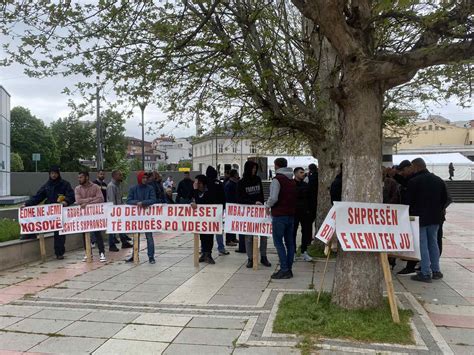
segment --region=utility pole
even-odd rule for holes
[[[96,114],[97,118],[96,119],[96,142],[97,146],[96,161],[97,171],[104,168],[103,167],[102,151],[102,147],[101,136],[102,138],[101,130],[100,107],[100,97],[99,80],[99,76],[97,76],[96,97]]]
[[[139,104],[139,106],[141,110],[142,130],[142,169],[144,172],[145,168],[145,144],[144,135],[145,137],[144,128],[144,112],[147,105],[146,102],[143,102]]]

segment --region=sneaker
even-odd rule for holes
[[[293,277],[292,272],[290,271],[282,272],[284,271],[280,270],[279,271],[271,275],[271,278],[274,279],[289,279]]]
[[[249,259],[246,265],[247,268],[253,268],[253,261]]]
[[[116,245],[111,245],[109,248],[109,252],[119,252],[119,250]]]
[[[58,255],[56,256],[57,260],[63,260],[64,258],[64,256],[62,255]]]
[[[199,261],[200,263],[205,261],[205,254],[203,253],[202,252],[199,258]]]
[[[99,256],[99,261],[102,262],[106,262],[106,258],[104,253],[100,253]]]
[[[433,280],[438,280],[442,279],[444,275],[443,276],[442,272],[433,272],[432,277]]]
[[[430,275],[424,275],[421,273],[417,273],[416,275],[412,276],[411,275],[411,280],[423,282],[428,283],[432,283],[432,279]]]
[[[303,259],[305,262],[309,262],[313,261],[312,257],[308,255],[309,254],[305,251],[303,254]]]
[[[230,241],[232,242],[226,242],[226,246],[229,246],[233,247],[238,245],[238,243],[234,242]]]
[[[82,262],[86,262],[87,260],[87,255],[85,255],[82,260]],[[93,256],[91,256],[91,260],[93,260]]]
[[[212,257],[211,253],[209,253],[205,255],[205,257],[204,261],[209,264],[215,264],[215,262],[213,258]]]
[[[405,268],[401,270],[398,273],[397,271],[397,275],[404,275],[413,273],[417,272],[413,269],[409,269],[405,267]]]
[[[219,256],[228,255],[231,253],[226,250],[222,250],[224,251],[219,251]]]
[[[155,264],[156,262],[154,258],[150,258],[152,259],[149,259],[149,263],[151,264]]]
[[[123,249],[127,248],[131,248],[134,246],[128,242],[123,242],[121,248]]]
[[[129,258],[125,260],[125,262],[130,263],[134,261],[134,259],[132,255],[130,258],[129,256]]]
[[[266,256],[262,257],[261,258],[260,263],[265,266],[267,267],[271,267],[271,263],[269,261]]]

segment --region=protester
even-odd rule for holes
[[[93,183],[97,185],[101,188],[101,192],[102,192],[104,198],[104,202],[108,201],[107,200],[107,184],[105,181],[105,171],[103,170],[99,170],[97,173],[96,181],[95,179],[93,182]]]
[[[410,215],[420,217],[420,241],[421,263],[421,272],[411,277],[412,280],[432,283],[432,279],[436,280],[444,278],[440,270],[439,259],[440,254],[437,241],[437,234],[442,217],[442,213],[447,205],[448,197],[446,185],[442,179],[427,170],[425,162],[422,158],[418,158],[411,161],[414,175],[408,183],[408,192],[410,211]]]
[[[165,189],[169,188],[173,189],[174,181],[173,181],[171,176],[168,176],[168,177],[164,183],[163,184],[163,188]]]
[[[229,170],[229,177],[228,181],[224,186],[225,197],[226,203],[237,203],[237,185],[239,181],[239,175],[236,169]],[[236,246],[237,242],[236,235],[232,233],[226,233],[226,246]],[[245,243],[244,235],[242,237],[243,243]]]
[[[151,172],[153,173],[148,173],[147,176],[147,180],[149,185],[153,187],[155,193],[156,203],[166,203],[166,198],[161,175],[156,171]]]
[[[258,168],[258,163],[251,161],[247,161],[244,166],[243,178],[237,183],[237,201],[239,204],[258,205],[263,205],[264,201],[263,185],[261,179],[257,174]],[[253,268],[253,235],[245,235],[245,249],[248,257],[247,268]],[[265,266],[270,267],[271,265],[267,258],[267,237],[263,236],[260,236],[260,263]]]
[[[230,170],[226,170],[225,169],[224,174],[223,182],[224,188],[225,186],[229,180],[230,178]]]
[[[391,177],[388,174],[389,169],[382,167],[383,194],[383,203],[392,204],[400,204],[400,193],[398,185],[396,181]]]
[[[342,163],[340,166],[340,172],[337,174],[330,187],[330,192],[331,204],[334,204],[334,201],[342,201]]]
[[[49,170],[49,180],[39,189],[35,195],[25,202],[24,206],[34,206],[42,203],[47,204],[61,204],[65,207],[72,205],[75,201],[74,191],[69,182],[61,178],[59,166],[52,166]],[[65,247],[65,235],[60,235],[57,230],[54,234],[54,249],[56,258],[60,260],[64,259]]]
[[[78,179],[79,185],[75,189],[75,200],[77,204],[84,208],[88,205],[92,204],[103,203],[104,199],[101,189],[98,185],[91,182],[90,181],[89,173],[87,171],[83,171],[78,174]],[[101,231],[96,231],[92,233],[95,237],[99,252],[99,259],[101,263],[106,261],[104,244]],[[87,261],[87,255],[85,255],[83,259],[84,262]],[[85,241],[85,236],[83,237],[84,243],[84,248],[86,248]]]
[[[218,179],[218,175],[217,170],[213,167],[209,165],[206,171],[207,183],[207,187],[212,200],[214,204],[221,204],[225,209],[225,194],[222,182]],[[225,249],[225,247],[222,234],[217,234],[216,239],[218,246],[218,251],[220,256],[227,255],[230,253]]]
[[[298,167],[293,170],[294,178],[296,185],[296,211],[294,221],[294,226],[293,239],[295,252],[297,250],[296,241],[298,226],[301,225],[301,233],[302,237],[301,244],[301,251],[304,261],[310,262],[312,259],[307,252],[307,247],[311,244],[312,238],[312,225],[313,219],[311,213],[311,209],[312,205],[311,201],[313,197],[311,194],[311,190],[308,184],[304,180],[305,176],[305,172],[302,167]]]
[[[449,175],[449,180],[451,180],[452,181],[454,176],[454,172],[455,170],[454,166],[452,162],[450,162],[448,167]]]
[[[173,192],[171,188],[167,188],[165,192],[166,202],[168,204],[173,204],[175,203],[173,199]]]
[[[310,204],[310,214],[312,219],[312,223],[314,223],[316,218],[317,212],[318,187],[319,180],[318,175],[318,168],[316,164],[310,164],[308,167],[309,171],[307,176],[304,181],[307,182],[309,186]]]
[[[113,170],[112,173],[112,178],[110,182],[107,186],[107,191],[106,189],[107,196],[106,201],[114,204],[115,205],[122,205],[123,203],[122,198],[123,194],[121,186],[123,180],[123,176],[121,170]],[[109,234],[109,252],[118,252],[119,250],[115,244],[115,234]],[[126,234],[120,234],[119,237],[120,237],[121,247],[123,249],[132,247],[132,245],[128,242]]]
[[[270,185],[270,194],[268,199],[265,204],[267,208],[271,208],[273,234],[273,241],[278,253],[280,264],[280,270],[272,274],[271,278],[276,279],[288,279],[293,277],[292,268],[295,253],[293,240],[294,226],[294,217],[296,210],[296,185],[293,179],[293,173],[292,169],[287,167],[287,160],[284,158],[278,158],[274,161],[275,171],[275,176]]]
[[[157,203],[155,191],[152,186],[147,184],[147,174],[143,171],[139,171],[137,174],[137,185],[130,187],[127,200],[127,204],[132,205],[136,205],[140,208],[144,208],[145,209],[151,205]],[[155,264],[155,250],[153,236],[151,232],[146,232],[145,234],[147,242],[147,252],[150,264]],[[133,255],[126,262],[134,262]]]
[[[184,179],[179,182],[177,190],[177,201],[175,202],[182,204],[188,204],[192,201],[194,189],[193,188],[193,182],[191,178],[190,177],[190,173],[188,172],[184,172]]]
[[[201,174],[196,176],[194,184],[194,195],[192,204],[193,208],[197,208],[197,205],[204,204],[214,204],[214,201],[208,189],[208,180],[206,176]],[[213,242],[214,236],[210,234],[200,234],[201,248],[201,254],[198,262],[205,262],[209,264],[216,264],[212,256]]]

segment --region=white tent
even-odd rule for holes
[[[313,163],[317,165],[318,165],[318,160],[312,156],[267,156],[268,162],[268,168],[275,172],[274,164],[273,163],[276,158],[282,157],[288,160],[288,167],[292,168],[301,167],[307,170],[309,165]]]
[[[451,162],[455,168],[453,180],[472,180],[472,174],[474,170],[474,162],[473,162],[460,153],[446,153],[444,154],[426,154],[422,155],[418,154],[407,154],[393,155],[393,164],[398,165],[402,160],[407,160],[411,161],[416,158],[422,158],[426,163],[428,170],[445,180],[449,179],[449,172],[448,167]]]

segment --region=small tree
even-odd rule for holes
[[[24,171],[24,167],[23,162],[21,157],[18,153],[14,152],[12,152],[11,155],[11,171],[14,172],[19,172]]]

